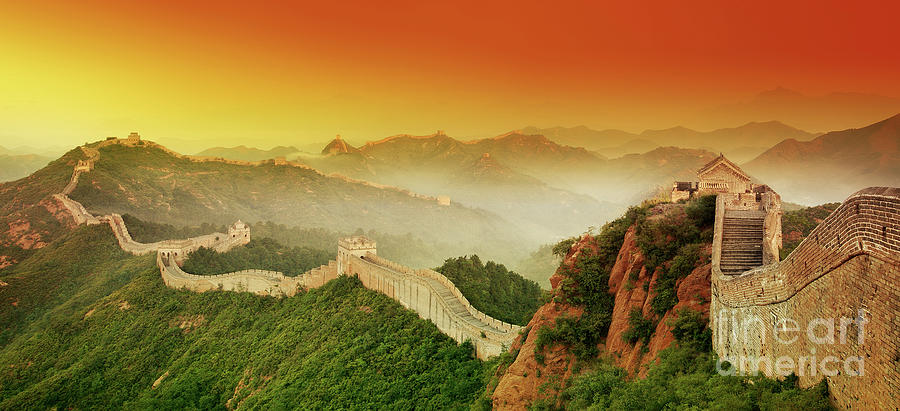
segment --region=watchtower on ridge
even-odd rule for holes
[[[345,275],[350,259],[355,258],[363,258],[368,253],[376,254],[376,243],[364,236],[353,236],[345,238],[339,240],[337,263],[337,269],[338,275]]]

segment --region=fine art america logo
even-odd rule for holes
[[[750,355],[724,355],[717,362],[717,371],[722,375],[756,375],[761,371],[770,376],[786,376],[793,374],[800,376],[834,376],[840,374],[847,376],[864,376],[864,359],[860,355],[838,356],[834,353],[858,353],[864,343],[866,318],[864,310],[859,310],[855,317],[825,318],[814,318],[804,324],[790,318],[772,318],[767,320],[755,315],[748,316],[736,310],[722,309],[716,315],[717,346],[724,347],[728,341],[759,342],[754,351],[758,354],[763,352],[788,354],[778,356]]]

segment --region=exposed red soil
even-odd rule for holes
[[[566,348],[558,344],[544,348],[544,365],[539,364],[534,355],[538,332],[544,326],[553,327],[557,318],[565,316],[579,318],[583,313],[583,309],[552,300],[540,307],[526,327],[528,331],[523,343],[521,335],[513,344],[511,352],[519,351],[519,354],[513,363],[505,370],[492,396],[494,409],[524,409],[536,399],[557,396],[559,387],[553,387],[551,379],[563,381],[571,377],[575,358]],[[584,250],[596,250],[597,244],[592,236],[583,236],[564,259],[564,265],[572,266]],[[559,293],[559,283],[564,279],[558,270],[550,279],[554,296]]]
[[[711,288],[710,283],[711,270],[709,262],[710,246],[702,248],[699,264],[691,273],[676,283],[679,302],[661,318],[646,348],[642,348],[642,342],[631,344],[625,341],[622,336],[629,328],[629,315],[632,309],[638,308],[648,318],[652,317],[651,301],[654,294],[654,288],[660,269],[650,274],[644,266],[645,259],[636,243],[635,227],[630,227],[626,234],[609,278],[610,291],[616,295],[611,325],[606,341],[598,345],[601,355],[612,359],[616,365],[623,368],[633,375],[644,376],[647,370],[646,365],[674,341],[669,324],[677,317],[676,313],[683,308],[690,308],[708,315]],[[526,328],[529,332],[522,341],[521,335],[514,343],[511,352],[519,351],[516,359],[502,374],[492,396],[495,409],[524,409],[538,399],[558,397],[558,391],[572,375],[576,357],[560,344],[544,348],[544,365],[539,364],[534,354],[538,331],[543,326],[554,326],[556,319],[564,316],[581,317],[583,309],[552,300],[538,309]],[[584,235],[570,250],[562,265],[571,267],[582,253],[597,251],[596,238]],[[564,278],[559,269],[550,279],[554,297],[560,293],[559,285]],[[653,214],[664,214],[674,210],[677,206],[664,209],[655,209]]]
[[[53,217],[68,228],[75,228],[77,225],[71,214],[61,201],[56,199],[54,196],[41,201],[39,205],[43,206]]]

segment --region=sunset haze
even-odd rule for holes
[[[681,125],[701,129],[739,125],[726,116],[712,115],[717,107],[751,100],[757,93],[783,86],[815,97],[841,91],[890,96],[900,95],[900,50],[896,46],[896,5],[890,2],[742,2],[570,2],[550,8],[540,3],[507,2],[435,4],[428,2],[370,2],[253,4],[241,2],[5,2],[0,20],[0,92],[4,97],[0,112],[0,143],[10,146],[38,139],[40,144],[65,146],[134,130],[193,152],[214,144],[237,144],[249,141],[260,147],[326,141],[338,133],[359,142],[399,133],[428,134],[439,128],[459,137],[484,137],[532,124],[539,127],[585,125],[597,129],[618,128],[633,132]],[[778,120],[814,132],[864,125],[893,113],[831,117],[820,126],[787,118],[761,118],[753,120]]]

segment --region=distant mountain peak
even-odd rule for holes
[[[866,126],[830,132],[808,141],[800,141],[789,137],[744,165],[747,171],[776,189],[785,198],[789,198],[793,201],[809,204],[828,202],[839,200],[861,188],[878,185],[895,185],[900,177],[900,168],[895,160],[900,152],[900,113]]]
[[[897,114],[892,116],[883,121],[886,124],[900,124],[900,113]]]
[[[441,130],[437,130],[435,133],[427,135],[422,135],[400,134],[389,136],[377,141],[370,141],[365,143],[365,146],[372,146],[389,142],[396,140],[401,140],[405,139],[412,140],[423,140],[439,138],[442,139],[453,139],[447,135],[445,131]]]
[[[542,138],[546,138],[537,130],[517,129],[519,130],[512,130],[508,132],[489,138],[489,139],[494,140],[500,140],[508,138],[523,137],[533,137],[538,136]],[[477,142],[485,139],[478,139],[472,141]]]
[[[322,151],[322,155],[331,155],[351,153],[360,151],[358,149],[352,146],[342,139],[340,135],[337,135]]]

